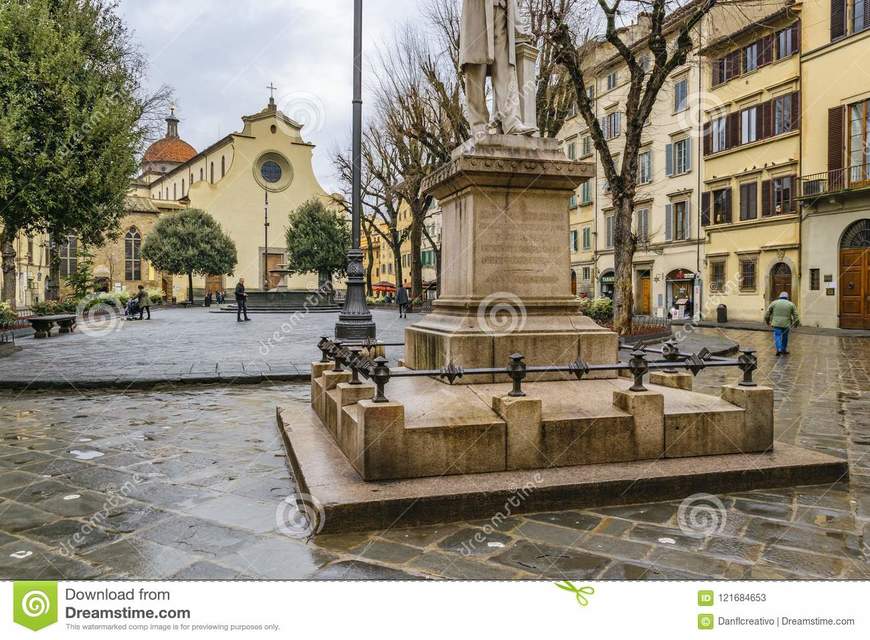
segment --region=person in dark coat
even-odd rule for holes
[[[139,311],[139,320],[143,320],[143,314],[147,312],[147,319],[150,320],[151,318],[150,308],[151,304],[150,297],[147,291],[145,290],[143,285],[139,285],[138,288],[137,298]]]
[[[244,321],[249,321],[247,310],[247,295],[244,282],[245,282],[244,278],[240,278],[235,288],[235,298],[237,306],[237,321],[242,323],[242,315],[244,315]]]
[[[407,308],[410,301],[408,291],[404,283],[398,288],[396,299],[399,309],[400,318],[407,318]]]

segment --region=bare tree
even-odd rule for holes
[[[380,237],[392,251],[397,285],[403,281],[403,267],[401,259],[401,248],[408,236],[409,228],[400,229],[400,213],[402,205],[401,185],[403,178],[398,168],[396,151],[379,123],[369,126],[364,133],[362,143],[362,182],[361,186],[362,208],[362,224],[367,227],[368,231]],[[336,152],[333,156],[333,163],[347,201],[351,201],[352,167],[352,160],[347,152]],[[369,264],[371,265],[373,256],[370,251]]]
[[[665,0],[597,0],[604,19],[603,40],[611,45],[629,70],[630,82],[624,104],[625,125],[620,167],[597,118],[592,100],[587,92],[587,77],[583,75],[591,70],[583,66],[584,47],[578,47],[578,35],[569,22],[553,12],[549,37],[554,49],[554,61],[565,68],[570,78],[579,112],[588,127],[606,179],[609,184],[614,211],[615,285],[614,328],[621,336],[631,331],[633,311],[632,266],[637,240],[632,231],[632,220],[637,192],[638,158],[642,134],[660,91],[672,72],[685,63],[695,46],[696,30],[702,20],[717,4],[717,0],[695,0],[683,5]],[[637,41],[627,41],[626,34],[637,33],[623,29],[618,22],[621,15],[632,11],[645,13],[648,26]],[[648,70],[641,62],[641,58],[648,51],[653,61]]]

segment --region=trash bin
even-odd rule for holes
[[[728,321],[727,310],[727,306],[723,304],[719,304],[717,308],[717,323],[727,323]]]

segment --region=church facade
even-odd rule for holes
[[[187,292],[187,276],[160,273],[141,257],[141,246],[159,218],[185,208],[203,209],[214,217],[236,245],[239,261],[232,275],[194,276],[194,296],[199,298],[209,291],[232,290],[239,278],[245,278],[249,291],[276,286],[280,280],[268,272],[286,261],[285,233],[288,213],[306,201],[315,198],[330,206],[334,201],[318,182],[312,167],[313,146],[302,138],[302,126],[278,110],[271,98],[266,107],[257,113],[242,117],[242,130],[227,135],[199,152],[180,137],[174,112],[167,118],[166,136],[151,145],[143,156],[139,175],[132,183],[117,239],[94,251],[93,265],[95,277],[108,289],[134,291],[139,284],[162,291],[167,299],[185,300]],[[289,277],[287,285],[292,289],[313,289],[317,287],[316,273]],[[75,248],[70,246],[67,252],[75,254]]]

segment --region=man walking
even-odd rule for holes
[[[777,300],[771,303],[766,312],[764,318],[766,324],[773,327],[775,347],[777,356],[789,354],[788,345],[790,328],[799,326],[799,318],[796,307],[789,299],[789,294],[786,292],[782,292]]]
[[[408,291],[404,283],[398,288],[396,299],[399,309],[400,318],[407,318],[407,308],[409,301],[409,296]]]
[[[237,306],[237,322],[242,322],[242,315],[244,315],[244,321],[249,321],[247,310],[247,295],[244,282],[245,282],[244,278],[240,278],[235,288],[235,298]]]

